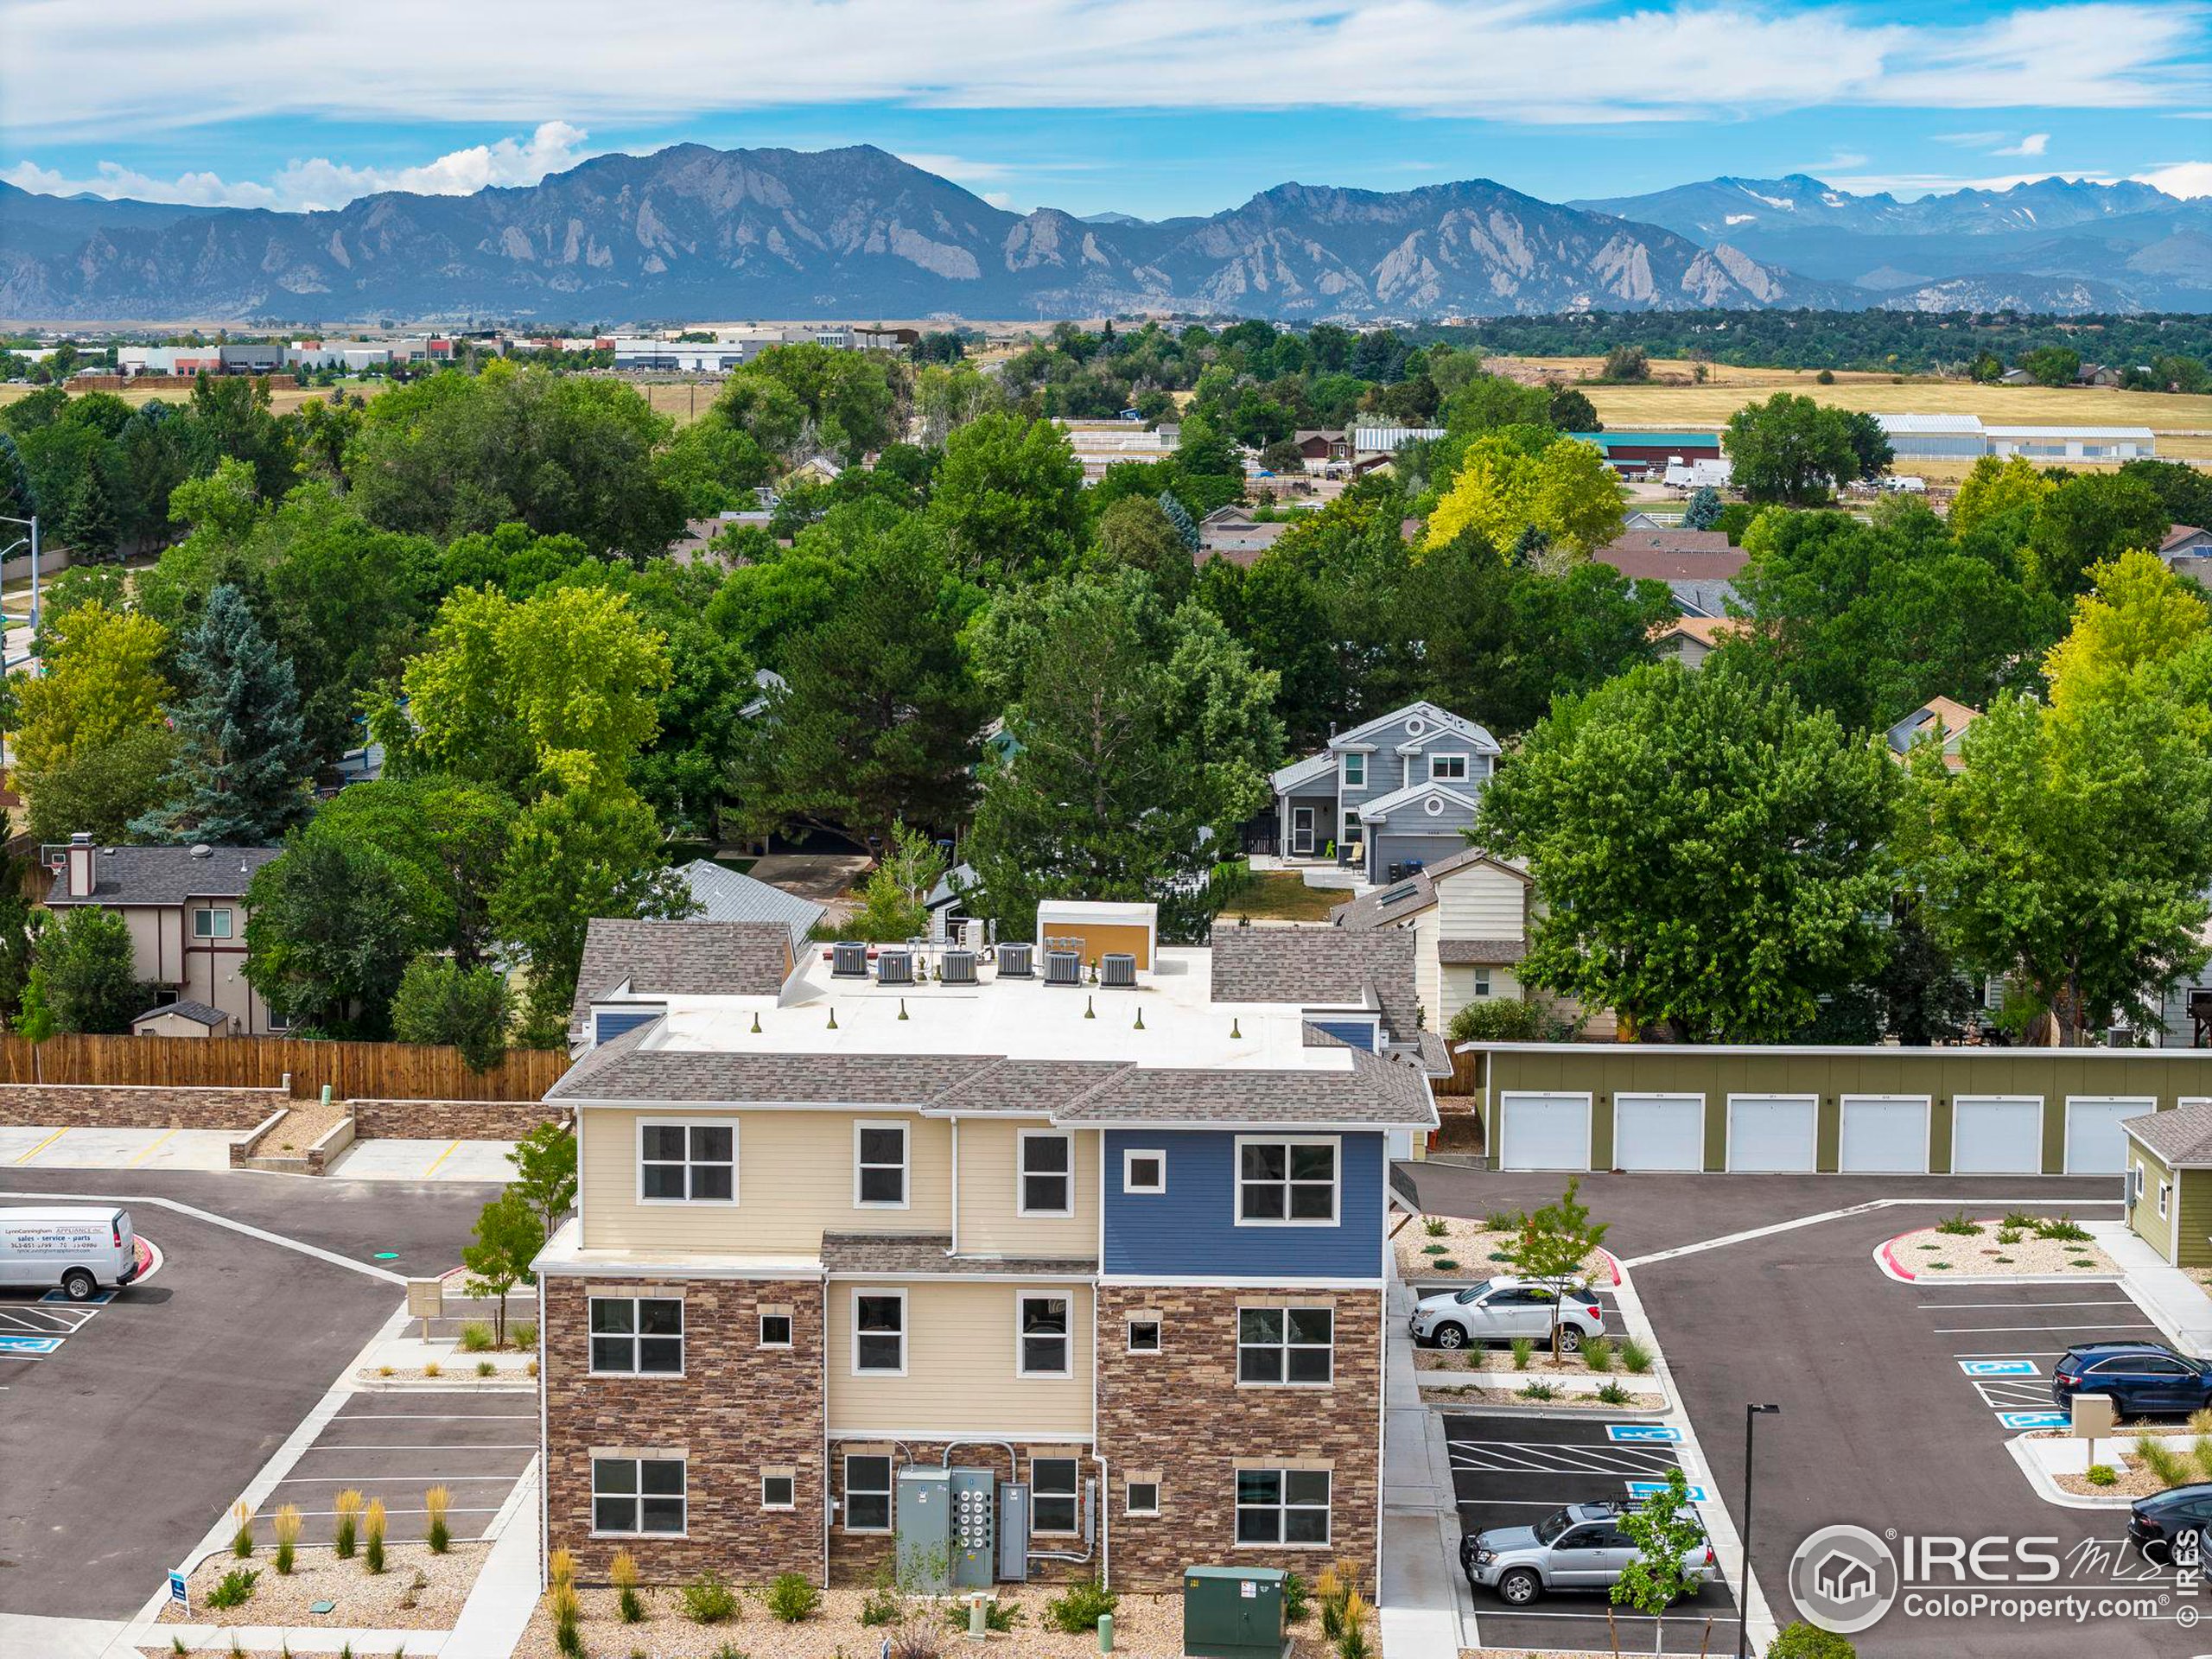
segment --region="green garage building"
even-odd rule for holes
[[[2193,1101],[2175,1109],[2128,1120],[2122,1126],[2126,1142],[2127,1218],[2130,1227],[2173,1267],[2212,1267],[2212,1103]]]

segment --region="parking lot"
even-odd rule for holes
[[[2066,1427],[2068,1415],[2056,1408],[2050,1391],[2051,1369],[2069,1346],[2107,1339],[2165,1341],[2157,1326],[2117,1285],[1932,1286],[1923,1280],[1914,1286],[1915,1313],[1931,1335],[1944,1342],[1956,1367],[1955,1386],[1969,1389],[1989,1414],[1991,1433],[1999,1441],[2029,1430]]]
[[[424,1491],[441,1484],[450,1491],[450,1528],[456,1541],[481,1538],[536,1452],[537,1419],[534,1393],[452,1390],[361,1394],[353,1396],[329,1422],[260,1508],[256,1532],[270,1539],[272,1515],[283,1503],[296,1505],[302,1514],[302,1541],[322,1544],[334,1535],[336,1494],[349,1488],[385,1503],[392,1541],[418,1541],[425,1532]]]
[[[1460,1520],[1465,1532],[1532,1525],[1567,1503],[1632,1501],[1648,1494],[1680,1462],[1675,1430],[1661,1425],[1545,1417],[1446,1415],[1445,1424]],[[1472,1590],[1479,1638],[1485,1646],[1613,1652],[1616,1635],[1622,1651],[1654,1651],[1656,1620],[1618,1608],[1608,1623],[1608,1599],[1604,1591],[1575,1591],[1545,1596],[1530,1607],[1515,1610],[1491,1589]],[[1734,1651],[1736,1603],[1726,1584],[1716,1581],[1665,1617],[1665,1649],[1670,1652],[1694,1652],[1709,1636],[1708,1651]]]

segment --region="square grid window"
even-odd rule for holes
[[[1033,1458],[1031,1466],[1033,1497],[1032,1524],[1035,1533],[1072,1534],[1077,1530],[1078,1515],[1077,1459],[1071,1458]]]
[[[1060,1131],[1020,1131],[1019,1212],[1025,1216],[1065,1216],[1072,1214],[1073,1165],[1073,1136]]]
[[[1160,1353],[1162,1347],[1162,1324],[1157,1318],[1138,1318],[1128,1320],[1127,1331],[1127,1351],[1133,1354]]]
[[[1430,756],[1430,777],[1433,781],[1464,781],[1468,776],[1468,757],[1463,754],[1437,754]]]
[[[902,1375],[906,1369],[906,1294],[901,1291],[856,1290],[854,1294],[854,1341],[853,1368],[855,1374]]]
[[[1126,1513],[1132,1516],[1158,1516],[1160,1512],[1160,1484],[1156,1478],[1139,1479],[1133,1478],[1128,1481],[1126,1490]]]
[[[788,1348],[793,1345],[792,1316],[788,1313],[775,1313],[763,1312],[759,1319],[759,1345],[765,1348]]]
[[[1239,1545],[1325,1545],[1329,1542],[1331,1474],[1325,1471],[1293,1470],[1239,1470],[1236,1475],[1236,1541]]]
[[[686,1530],[685,1462],[679,1459],[594,1458],[592,1461],[594,1532],[601,1535],[681,1535]]]
[[[1238,1313],[1238,1379],[1241,1383],[1261,1385],[1325,1385],[1332,1381],[1333,1312],[1328,1307],[1243,1307]]]
[[[1338,1148],[1335,1141],[1242,1141],[1238,1144],[1238,1190],[1236,1219],[1239,1223],[1329,1224],[1337,1219],[1338,1182]]]
[[[907,1129],[903,1123],[862,1122],[855,1124],[855,1205],[862,1207],[906,1207],[907,1203]]]
[[[681,1299],[594,1297],[589,1300],[590,1370],[595,1374],[680,1374],[683,1368],[684,1303]]]
[[[735,1202],[736,1135],[734,1124],[648,1122],[640,1126],[640,1198],[648,1202]]]
[[[791,1510],[796,1507],[794,1474],[786,1469],[763,1471],[761,1478],[761,1508],[770,1510]]]
[[[1017,1297],[1018,1340],[1018,1375],[1027,1376],[1065,1376],[1071,1375],[1070,1299],[1065,1294],[1021,1293]]]
[[[844,1497],[843,1526],[847,1532],[889,1532],[892,1529],[892,1459],[885,1455],[851,1455],[844,1459]]]
[[[1123,1192],[1131,1195],[1160,1195],[1166,1192],[1165,1155],[1164,1150],[1129,1148],[1124,1151]]]

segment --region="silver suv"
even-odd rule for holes
[[[1409,1326],[1414,1342],[1447,1349],[1459,1349],[1478,1342],[1502,1342],[1522,1336],[1548,1344],[1556,1317],[1563,1351],[1578,1351],[1586,1338],[1601,1336],[1605,1329],[1603,1308],[1588,1287],[1580,1284],[1563,1287],[1518,1278],[1499,1277],[1460,1290],[1424,1298],[1416,1305]]]
[[[1613,1502],[1569,1505],[1531,1526],[1493,1529],[1462,1537],[1459,1559],[1470,1585],[1493,1588],[1510,1605],[1526,1606],[1545,1592],[1561,1590],[1609,1589],[1623,1574],[1637,1551],[1619,1521],[1629,1506]],[[1701,1584],[1718,1576],[1717,1560],[1709,1541],[1702,1541],[1685,1555],[1685,1568]]]

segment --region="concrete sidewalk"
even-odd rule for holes
[[[2088,1221],[2081,1224],[2122,1271],[2121,1287],[2183,1351],[2196,1355],[2212,1354],[2212,1298],[2185,1270],[2171,1266],[2121,1221]]]
[[[1414,1300],[1411,1288],[1394,1281],[1389,1292],[1384,1407],[1383,1565],[1377,1600],[1384,1652],[1395,1659],[1456,1659],[1460,1649],[1478,1646],[1472,1606],[1456,1562],[1459,1525],[1449,1454],[1441,1419],[1422,1402],[1415,1377],[1413,1345],[1406,1327]]]

